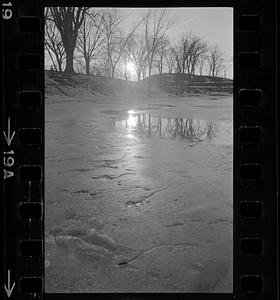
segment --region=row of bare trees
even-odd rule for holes
[[[53,69],[70,73],[74,73],[74,69],[87,74],[99,74],[111,78],[120,78],[129,79],[127,64],[133,63],[138,80],[149,77],[149,95],[151,88],[151,75],[167,73],[186,74],[190,75],[199,74],[206,74],[210,76],[217,76],[223,72],[226,77],[226,68],[221,50],[216,46],[210,47],[206,41],[190,32],[186,33],[176,42],[172,44],[168,36],[168,31],[176,21],[169,17],[167,9],[150,9],[128,28],[124,28],[123,24],[125,20],[118,9],[94,9],[86,7],[50,7],[45,10],[45,50]]]

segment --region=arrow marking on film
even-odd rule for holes
[[[6,140],[8,146],[10,146],[14,136],[15,132],[15,131],[12,132],[12,136],[10,130],[10,129],[10,116],[8,119],[8,130],[7,135],[5,131],[3,131],[4,136]]]
[[[15,281],[12,286],[11,288],[10,285],[10,270],[8,270],[8,287],[6,287],[5,283],[4,286],[8,297],[10,297],[14,288],[15,284]]]

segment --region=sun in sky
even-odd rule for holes
[[[123,67],[129,77],[129,80],[133,81],[137,80],[136,66],[134,62],[130,60],[125,64],[123,64]]]
[[[127,71],[131,73],[134,73],[135,71],[135,64],[133,62],[129,61],[126,66]]]

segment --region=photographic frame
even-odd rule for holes
[[[218,294],[188,294],[193,299],[201,299],[205,297],[219,299],[231,299],[235,296],[240,298],[246,290],[246,281],[251,292],[260,299],[266,295],[276,295],[275,283],[272,279],[276,277],[276,240],[270,238],[276,227],[276,155],[269,155],[276,152],[276,131],[273,122],[268,122],[264,115],[276,121],[275,110],[276,103],[267,99],[275,99],[276,89],[274,78],[276,77],[276,68],[273,62],[268,56],[276,58],[274,43],[262,43],[260,37],[265,37],[271,41],[275,34],[273,4],[264,6],[261,2],[221,2],[215,1],[208,5],[202,0],[194,6],[221,6],[233,7],[234,19],[234,133],[234,234],[233,293],[228,295]],[[5,199],[11,199],[9,202],[5,201],[5,227],[10,234],[5,234],[5,256],[6,272],[12,283],[7,289],[14,293],[25,293],[39,296],[42,290],[42,279],[44,275],[42,261],[43,254],[37,257],[33,255],[21,256],[16,249],[25,249],[22,242],[28,240],[43,241],[44,231],[42,215],[38,218],[22,218],[19,214],[26,209],[26,202],[37,208],[44,196],[44,183],[42,179],[44,166],[44,108],[43,59],[42,55],[43,39],[43,27],[42,22],[38,32],[33,34],[25,33],[17,33],[18,22],[13,18],[7,23],[5,45],[16,36],[17,51],[5,52],[9,64],[4,71],[8,74],[5,83],[4,106],[5,126],[6,132],[10,131],[11,144],[7,143],[4,155],[6,159],[5,167],[16,175],[5,181]],[[14,16],[38,16],[42,20],[44,6],[65,6],[66,3],[46,3],[38,8],[30,1],[26,6],[22,7],[16,3],[13,7]],[[244,255],[241,251],[242,239],[260,239],[265,246],[259,254]],[[42,139],[38,147],[20,142],[26,128],[35,128],[40,129]],[[12,59],[18,54],[40,54],[38,71],[26,71],[26,58]],[[41,92],[41,98],[38,106],[20,107],[28,91]],[[252,21],[253,16],[259,16],[260,26],[255,30],[246,30],[246,19],[245,15],[252,19],[250,24],[259,21]],[[262,129],[261,139],[257,139],[257,143],[246,140],[254,128]],[[262,212],[259,216],[242,217],[241,208],[246,209],[259,211],[261,206]],[[47,294],[43,297],[90,297],[90,294]],[[17,90],[11,88],[15,79],[9,75],[14,71],[16,75]],[[16,164],[8,167],[8,158],[12,154]],[[151,295],[127,294],[127,297],[152,297]],[[99,297],[126,297],[125,295],[114,295],[104,294]],[[38,65],[33,56],[32,68],[36,69]],[[153,297],[172,297],[172,295],[153,295]],[[262,285],[254,291],[254,282]],[[244,96],[249,89],[252,98]],[[44,254],[44,243],[41,242],[41,250]],[[5,100],[11,97],[16,100],[9,102]],[[35,182],[30,190],[29,181]],[[129,7],[128,2],[118,4]],[[103,3],[102,7],[109,7],[112,5]],[[8,132],[3,138],[7,140]],[[35,208],[27,210],[31,213]],[[264,199],[270,198],[270,202]],[[266,261],[266,267],[262,266]],[[21,127],[22,133],[18,132]],[[17,283],[15,288],[13,282]],[[195,4],[190,2],[190,6]],[[259,103],[255,104],[260,99]]]

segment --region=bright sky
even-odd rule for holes
[[[233,69],[232,65],[233,59],[233,8],[193,8],[188,8],[184,7],[182,8],[168,8],[168,10],[170,17],[175,19],[174,25],[172,27],[167,33],[170,39],[176,41],[183,33],[192,31],[192,33],[205,39],[212,46],[218,45],[223,52],[228,68],[227,77],[232,78],[233,76]],[[129,27],[139,19],[141,15],[145,13],[147,9],[137,8],[127,9],[120,9],[125,18],[124,25]]]
[[[233,8],[224,7],[220,7],[212,8],[214,7],[202,8],[189,8],[183,7],[181,8],[167,8],[170,18],[174,19],[174,23],[167,33],[171,41],[174,42],[183,34],[190,31],[195,35],[198,35],[208,42],[209,45],[213,46],[218,45],[223,52],[225,61],[227,65],[227,78],[233,78]],[[123,16],[123,28],[131,28],[148,10],[144,8],[118,8]],[[136,80],[136,74],[134,70],[134,79],[131,80]]]

